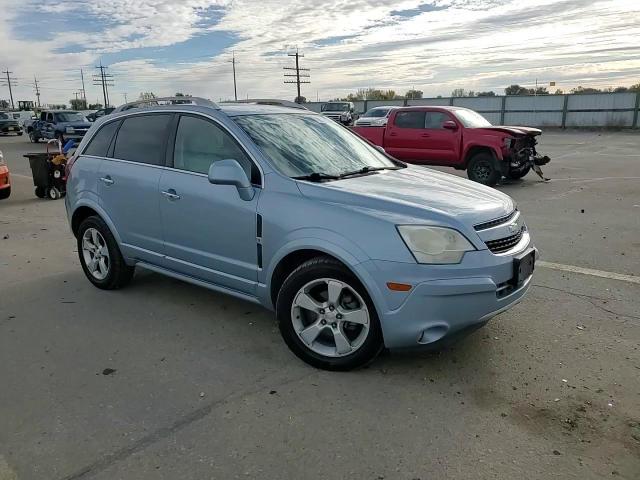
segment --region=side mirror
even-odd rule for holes
[[[253,199],[255,192],[244,170],[236,160],[232,159],[225,159],[211,164],[208,174],[208,179],[211,184],[218,185],[231,185],[235,186],[239,194],[242,199],[248,201]]]
[[[458,128],[457,124],[453,121],[451,120],[447,120],[449,121],[445,121],[442,125],[442,128],[454,131],[458,129]]]

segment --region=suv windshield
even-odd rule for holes
[[[234,121],[244,130],[281,173],[291,177],[304,176],[318,173],[335,176],[362,169],[398,168],[398,166],[376,149],[354,134],[331,120],[319,115],[291,114],[270,114],[266,115],[251,115],[235,117]]]
[[[350,107],[348,103],[329,103],[331,104],[326,104],[322,105],[321,110],[322,111],[346,111],[350,109]]]
[[[56,113],[55,116],[56,120],[60,122],[85,122],[87,121],[86,117],[82,114],[77,112],[66,112],[62,113]]]
[[[491,126],[492,124],[481,115],[475,111],[463,109],[454,110],[454,114],[463,125],[467,128],[479,128]]]
[[[385,108],[375,108],[366,112],[363,116],[364,117],[386,117],[389,112],[389,109]]]

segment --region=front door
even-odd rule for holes
[[[213,185],[208,181],[208,171],[213,162],[228,159],[235,159],[242,165],[252,182],[260,184],[260,174],[250,158],[224,127],[205,117],[184,114],[180,117],[175,137],[172,166],[164,171],[160,180],[160,201],[165,243],[166,267],[181,273],[247,294],[254,295],[257,281],[258,265],[256,230],[257,204],[261,188],[256,188],[256,195],[249,201],[241,199],[235,186]]]
[[[430,164],[445,165],[453,165],[459,163],[458,157],[458,153],[460,141],[460,129],[454,130],[442,128],[445,121],[453,120],[447,113],[436,111],[426,111],[424,131],[420,137],[424,139],[423,146],[425,149],[425,157]]]
[[[163,253],[163,245],[159,203],[160,203],[158,186],[165,162],[166,140],[173,114],[145,114],[125,118],[118,130],[114,145],[111,149],[113,153],[101,162],[98,178],[100,197],[103,207],[112,220],[121,239],[123,254],[128,257],[145,261],[155,264],[161,264]]]

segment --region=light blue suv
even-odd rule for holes
[[[521,300],[530,285],[536,254],[528,231],[512,199],[498,191],[461,178],[394,160],[345,128],[320,115],[272,101],[220,104],[193,98],[190,104],[158,105],[148,108],[130,103],[94,124],[68,165],[66,207],[83,270],[90,281],[100,289],[118,289],[130,281],[137,266],[257,303],[276,312],[283,339],[296,355],[313,366],[334,370],[352,369],[370,362],[383,348],[432,347],[472,331]]]

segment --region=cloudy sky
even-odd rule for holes
[[[34,99],[33,78],[38,77],[42,102],[67,102],[81,88],[80,69],[84,69],[87,97],[91,103],[102,97],[100,88],[91,84],[97,63],[108,66],[115,83],[110,95],[112,103],[123,103],[125,92],[130,100],[146,90],[165,96],[179,91],[215,99],[233,97],[231,51],[237,56],[238,96],[294,98],[296,86],[283,84],[283,67],[293,63],[287,55],[297,47],[305,54],[302,65],[311,69],[311,85],[303,85],[303,93],[309,100],[334,98],[362,87],[391,88],[401,93],[412,87],[425,91],[425,96],[447,95],[455,88],[501,91],[512,82],[532,86],[537,78],[541,85],[553,81],[566,90],[578,85],[602,87],[640,83],[640,0],[433,0],[429,1],[343,0],[0,0],[0,67],[11,70],[19,85],[14,90],[14,99]],[[0,98],[9,98],[7,87],[0,85]]]

